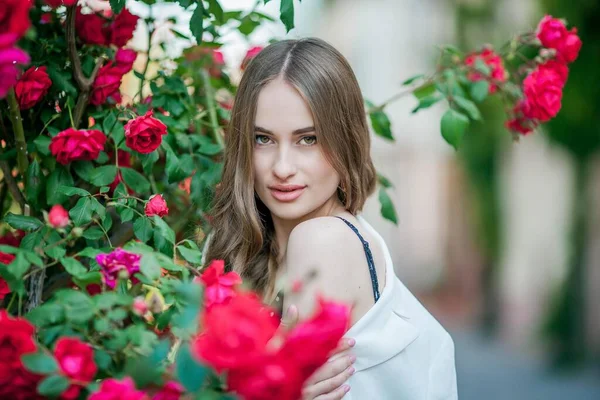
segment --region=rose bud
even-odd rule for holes
[[[57,204],[52,207],[49,212],[48,216],[48,220],[51,225],[56,228],[63,228],[68,225],[70,221],[68,212],[61,205]]]
[[[49,89],[53,85],[46,71],[46,66],[42,66],[40,67],[31,67],[20,77],[15,86],[15,92],[21,110],[29,109],[35,105],[47,94]]]
[[[149,311],[148,307],[146,303],[142,297],[136,297],[134,300],[132,305],[133,313],[139,316],[143,316]]]
[[[158,194],[159,195],[154,195],[150,197],[149,201],[145,204],[145,212],[146,216],[150,217],[156,215],[162,217],[168,214],[169,210],[167,204],[162,195]]]

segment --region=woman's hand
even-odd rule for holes
[[[340,400],[349,391],[350,387],[344,384],[354,372],[353,364],[355,360],[355,356],[349,353],[355,343],[354,339],[348,338],[342,338],[338,346],[330,355],[329,360],[316,371],[305,383],[302,392],[302,400]],[[293,305],[289,306],[282,319],[280,329],[290,330],[298,323],[298,309]]]
[[[331,355],[330,359],[315,372],[305,383],[302,392],[302,400],[340,400],[350,390],[350,386],[343,383],[354,373],[353,364],[355,360],[355,356],[349,353],[355,343],[354,339],[342,338],[338,346]]]

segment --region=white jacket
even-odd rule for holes
[[[345,395],[344,400],[385,400],[389,399],[410,400],[437,400],[458,399],[453,340],[447,332],[421,304],[396,276],[388,247],[381,236],[361,216],[357,216],[362,226],[370,232],[380,243],[384,250],[386,262],[386,284],[380,298],[371,309],[352,326],[345,336],[357,340],[351,352],[356,355],[355,367],[356,372],[346,383],[350,385],[350,391]]]

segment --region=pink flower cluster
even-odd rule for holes
[[[236,272],[224,273],[224,264],[222,260],[212,262],[200,279],[205,284],[205,310],[202,316],[203,332],[193,340],[193,352],[197,358],[211,365],[217,371],[227,371],[227,389],[248,400],[295,400],[301,397],[301,390],[304,383],[326,360],[348,328],[350,311],[347,306],[319,299],[319,309],[312,318],[299,324],[289,332],[278,331],[279,321],[277,314],[269,307],[265,306],[255,294],[240,292],[236,289],[242,281]],[[272,345],[274,340],[283,343],[277,346]]]
[[[100,254],[96,256],[96,260],[101,268],[105,284],[110,288],[114,289],[119,278],[126,279],[132,278],[132,282],[137,283],[138,281],[133,275],[140,271],[140,263],[141,255],[126,251],[120,248],[116,248],[113,252],[106,254]]]
[[[556,54],[555,58],[538,65],[523,81],[523,88],[524,98],[515,105],[512,118],[506,122],[506,127],[510,130],[525,135],[530,133],[542,122],[546,122],[556,116],[561,108],[563,89],[566,83],[569,71],[567,64],[573,62],[578,56],[582,43],[575,28],[568,31],[563,21],[547,15],[540,22],[535,34],[544,48],[553,50]]]

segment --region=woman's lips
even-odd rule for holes
[[[295,200],[304,192],[305,188],[306,187],[302,188],[301,188],[290,191],[283,191],[275,189],[270,189],[270,191],[273,197],[277,200],[283,202],[290,202]]]

